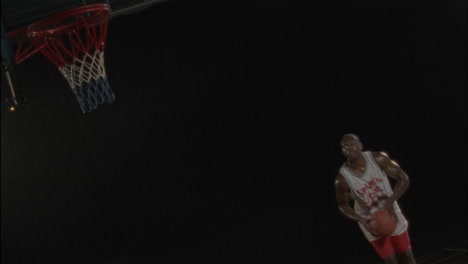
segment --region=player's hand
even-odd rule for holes
[[[369,217],[360,217],[358,220],[358,222],[362,224],[368,231],[372,232],[372,229],[370,225],[370,221],[373,220]]]
[[[371,222],[373,219],[374,218],[370,217],[364,220],[360,221],[359,221],[369,232],[375,236],[379,237],[381,235],[376,234],[374,228],[371,226]]]
[[[390,198],[391,199],[386,200],[383,206],[383,209],[388,210],[390,213],[395,214],[395,210],[394,206],[395,200]]]

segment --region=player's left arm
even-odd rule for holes
[[[375,160],[380,167],[380,168],[384,170],[387,175],[396,181],[393,191],[393,193],[386,202],[384,206],[388,210],[393,211],[393,206],[394,202],[398,200],[407,190],[410,184],[410,181],[408,176],[400,167],[397,162],[389,158],[389,156],[384,152],[374,152],[373,155]]]

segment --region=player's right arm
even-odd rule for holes
[[[367,227],[368,227],[370,219],[362,216],[356,213],[354,209],[350,206],[351,202],[350,193],[350,189],[346,181],[343,176],[339,173],[336,178],[335,183],[336,200],[338,205],[339,211],[346,217],[351,220],[359,222]]]

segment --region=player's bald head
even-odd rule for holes
[[[341,141],[345,141],[343,140],[350,138],[358,142],[361,142],[358,136],[354,134],[350,133],[347,134],[346,134],[342,137]]]

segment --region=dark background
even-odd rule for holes
[[[1,111],[1,157],[2,263],[338,263],[367,263],[378,260],[356,225],[338,213],[334,194],[334,178],[343,160],[339,145],[342,134],[352,132],[360,136],[366,149],[385,151],[400,164],[413,181],[400,203],[410,222],[410,232],[416,257],[426,253],[444,241],[459,237],[466,240],[466,149],[467,117],[466,107],[467,35],[466,4],[462,1],[364,1],[357,2],[262,1],[184,1],[170,0],[136,14],[111,19],[106,50],[106,66],[111,86],[117,97],[113,105],[103,105],[92,113],[82,114],[65,81],[54,67],[39,54],[17,67],[27,104],[14,113]]]

